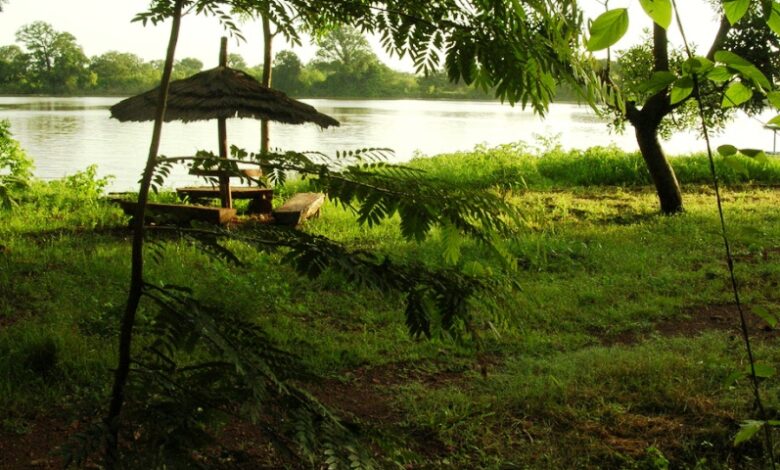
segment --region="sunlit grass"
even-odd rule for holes
[[[273,253],[258,252],[238,242],[231,245],[244,263],[239,267],[213,260],[182,240],[160,243],[161,262],[147,262],[147,280],[191,287],[198,299],[261,325],[282,348],[295,352],[316,375],[354,388],[355,394],[393,409],[391,421],[362,415],[366,428],[388,437],[389,454],[400,463],[431,467],[478,468],[647,468],[660,453],[678,468],[758,467],[755,445],[733,449],[730,443],[741,419],[753,417],[747,384],[724,385],[726,376],[745,367],[743,348],[732,328],[674,331],[703,308],[732,302],[713,196],[708,187],[699,184],[702,157],[674,160],[684,185],[685,213],[670,217],[658,215],[655,192],[628,173],[637,171],[634,157],[616,154],[521,156],[509,151],[495,156],[491,153],[443,157],[412,162],[453,184],[499,191],[520,209],[523,219],[516,238],[506,241],[517,268],[513,275],[521,286],[501,312],[478,311],[481,342],[462,344],[449,339],[417,340],[407,335],[401,295],[356,287],[331,271],[314,280],[299,277]],[[114,207],[60,189],[55,198],[44,186],[31,193],[18,209],[0,213],[0,415],[5,416],[0,432],[23,432],[33,417],[53,413],[78,414],[82,403],[103,404],[114,361],[118,318],[124,303],[129,270],[127,219]],[[778,311],[780,306],[780,193],[773,189],[746,185],[726,187],[724,199],[744,302]],[[439,267],[444,261],[438,232],[419,245],[402,239],[396,218],[373,228],[357,225],[350,209],[326,203],[320,217],[307,223],[306,230],[336,239],[353,248],[374,250],[398,260],[411,259]],[[771,365],[780,359],[774,335],[757,339],[757,357]],[[478,261],[499,270],[481,246],[465,241],[461,262]],[[764,383],[770,414],[780,413],[777,378]],[[774,161],[755,175],[763,183],[775,183]],[[148,309],[144,304],[139,314],[141,339]],[[497,177],[502,165],[514,168]],[[737,326],[737,318],[723,320]]]

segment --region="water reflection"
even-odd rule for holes
[[[85,117],[76,117],[68,115],[57,115],[53,114],[36,114],[29,117],[28,121],[28,129],[35,131],[36,137],[42,141],[51,140],[55,139],[63,135],[70,135],[82,132],[85,124]]]
[[[90,110],[98,110],[107,109],[109,106],[101,105],[88,105],[79,103],[65,102],[55,102],[35,101],[37,102],[19,103],[0,103],[0,110],[17,110],[40,111],[67,111]]]
[[[406,161],[418,152],[429,155],[470,149],[479,144],[496,145],[520,140],[533,143],[537,136],[558,136],[559,143],[567,149],[613,144],[630,151],[637,148],[631,131],[622,136],[609,134],[606,124],[587,107],[565,104],[554,104],[544,120],[529,111],[492,102],[421,100],[333,100],[318,99],[305,101],[341,121],[341,127],[322,130],[312,125],[291,126],[271,124],[271,147],[301,151],[320,151],[333,155],[335,151],[369,147],[394,148],[396,161]],[[111,190],[135,189],[147,153],[153,123],[121,123],[110,118],[108,108],[121,98],[82,98],[0,97],[0,119],[10,120],[14,134],[35,161],[37,175],[43,179],[56,178],[98,163],[100,175],[116,175]],[[200,149],[216,151],[217,131],[213,121],[187,123],[173,122],[164,126],[160,153],[167,155],[190,155]],[[771,148],[771,134],[762,130],[760,123],[746,119],[737,119],[720,140],[739,146]],[[259,148],[259,126],[256,120],[228,120],[228,142],[253,151]],[[702,149],[702,142],[693,134],[680,134],[664,145],[674,154]],[[172,186],[195,182],[180,168],[175,170],[168,183]]]

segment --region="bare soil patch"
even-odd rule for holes
[[[0,469],[58,469],[63,467],[63,460],[57,453],[58,449],[77,429],[79,423],[68,423],[61,419],[48,416],[40,416],[29,422],[24,423],[25,429],[17,432],[5,429],[0,430]]]
[[[609,336],[601,336],[602,343],[606,345],[632,345],[645,340],[653,335],[668,337],[680,336],[685,337],[694,337],[709,331],[717,331],[728,332],[735,338],[741,337],[740,319],[737,307],[733,304],[701,305],[687,309],[678,318],[665,320],[658,322],[650,329],[646,331],[627,331]],[[780,338],[780,330],[771,328],[765,321],[750,311],[749,306],[743,306],[750,336],[754,339],[767,340]]]
[[[303,384],[315,397],[349,422],[381,425],[385,430],[404,423],[404,413],[393,405],[394,397],[393,386],[419,382],[431,387],[438,387],[463,380],[466,372],[495,364],[495,359],[486,358],[470,367],[446,369],[441,365],[432,365],[427,369],[412,363],[391,363],[374,367],[361,367],[343,372],[344,380],[330,379],[310,384]],[[17,432],[0,428],[0,468],[5,470],[26,469],[62,469],[63,459],[56,453],[81,426],[81,422],[46,416],[40,416],[28,422]],[[252,469],[279,468],[285,464],[273,446],[272,441],[260,426],[237,419],[227,424],[220,433],[216,444],[194,457],[213,468]],[[429,454],[444,454],[449,450],[442,444],[431,441],[436,438],[423,430],[405,430],[413,435],[419,434],[422,442],[427,442],[423,449]]]

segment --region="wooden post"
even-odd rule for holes
[[[221,206],[224,208],[232,208],[232,200],[230,186],[230,177],[226,174],[219,175],[220,194]],[[228,159],[228,154],[226,120],[225,118],[218,118],[218,135],[219,155],[221,159]],[[219,67],[227,67],[227,37],[222,37],[219,58]]]
[[[267,88],[271,88],[272,76],[272,41],[274,36],[271,32],[270,21],[267,15],[262,15],[262,22],[264,42],[264,57],[262,79],[261,84]],[[269,150],[269,121],[266,119],[261,119],[261,153],[265,159],[265,155]]]

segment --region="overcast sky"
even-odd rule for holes
[[[39,20],[52,24],[56,30],[69,32],[74,35],[88,56],[98,55],[110,50],[115,50],[134,53],[148,60],[163,59],[169,31],[169,23],[143,26],[139,23],[131,23],[131,19],[150,4],[148,0],[9,0],[0,16],[0,46],[15,43],[14,33],[23,25]],[[216,65],[220,38],[224,33],[216,18],[187,16],[183,22],[176,58],[197,57],[209,68]],[[704,0],[679,0],[689,38],[706,48],[715,31],[715,16]],[[239,44],[234,39],[229,45],[230,52],[240,53],[251,66],[262,62],[260,25],[256,22],[242,25],[242,31],[248,42]],[[616,47],[626,47],[640,35],[642,29],[649,26],[649,21],[641,12],[638,0],[610,0],[610,8],[630,7],[632,20],[628,35]],[[392,59],[379,48],[377,40],[371,39],[380,58],[393,68],[412,71],[411,63],[407,60]],[[582,7],[594,17],[604,9],[594,0],[582,0]],[[305,63],[314,56],[314,47],[306,46],[294,49]],[[275,51],[288,47],[279,39],[275,45]],[[675,29],[670,36],[673,40],[679,36]]]

